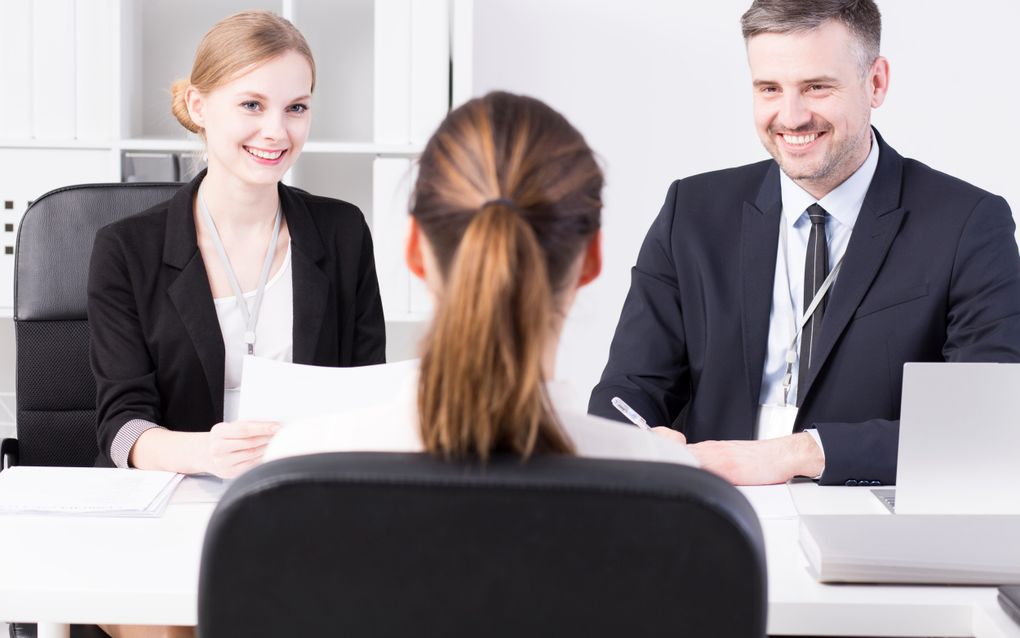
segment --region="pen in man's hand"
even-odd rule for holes
[[[611,400],[612,405],[619,411],[629,420],[640,428],[646,430],[650,430],[650,427],[643,417],[634,410],[625,402],[620,397],[613,397]]]

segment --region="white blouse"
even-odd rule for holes
[[[423,452],[417,412],[417,374],[407,386],[395,389],[392,401],[379,405],[287,423],[273,438],[267,447],[263,460],[314,453],[344,451]],[[697,461],[684,445],[636,427],[579,412],[557,408],[563,429],[573,443],[577,456],[675,463],[697,466]],[[571,399],[573,393],[565,383],[553,381],[547,385],[553,406],[577,405]]]
[[[287,251],[282,265],[267,283],[255,333],[254,356],[288,362],[293,361],[293,284],[291,270],[291,252],[289,241]],[[224,421],[233,421],[237,418],[240,385],[242,376],[243,358],[248,352],[244,342],[245,322],[234,295],[214,299],[225,350],[224,373]],[[253,290],[243,294],[250,308],[257,291]]]

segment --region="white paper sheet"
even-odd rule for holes
[[[0,473],[0,513],[7,514],[23,513],[116,516],[160,516],[175,488],[184,476],[171,472],[147,471],[134,469],[14,466]]]
[[[209,475],[192,475],[184,478],[173,494],[171,503],[178,504],[217,503],[229,484],[228,480]]]
[[[284,423],[328,413],[344,412],[388,403],[398,389],[404,388],[410,383],[419,366],[419,360],[411,360],[388,364],[347,368],[314,366],[288,363],[248,356],[244,360],[238,414],[238,420],[278,421]]]

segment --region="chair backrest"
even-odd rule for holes
[[[37,199],[23,216],[18,234],[15,270],[16,391],[19,462],[26,465],[92,466],[97,456],[95,409],[96,389],[89,362],[86,310],[86,281],[95,233],[102,226],[139,212],[171,197],[181,184],[167,183],[129,183],[73,186],[54,190]]]
[[[205,536],[199,584],[199,635],[203,638],[296,635],[458,637],[583,636],[587,638],[661,636],[761,637],[765,635],[766,571],[761,527],[751,506],[736,489],[702,469],[668,464],[553,456],[534,458],[523,465],[518,458],[498,458],[486,464],[447,463],[422,454],[336,453],[278,460],[259,467],[235,480],[218,505]]]

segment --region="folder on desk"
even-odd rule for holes
[[[800,544],[815,577],[822,582],[990,585],[1020,584],[1020,515],[883,515],[809,515],[801,517]]]
[[[107,468],[15,466],[0,472],[0,514],[47,514],[84,516],[130,517],[155,517],[161,515],[183,475],[170,472]]]

